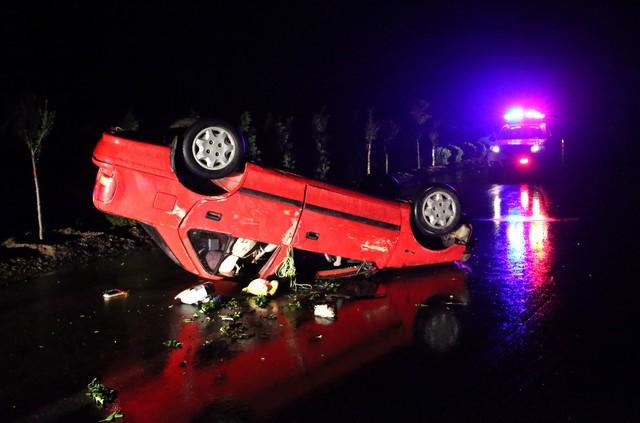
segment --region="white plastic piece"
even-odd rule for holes
[[[231,253],[236,256],[240,258],[246,257],[249,253],[256,245],[256,241],[250,240],[251,239],[238,238],[234,243]]]
[[[338,267],[341,265],[342,257],[340,256],[333,256],[326,254],[324,254],[325,259],[330,263],[332,263],[334,267]]]
[[[237,266],[238,257],[234,255],[229,255],[221,262],[218,269],[218,273],[225,276],[235,276],[239,270],[239,266]]]
[[[335,319],[335,310],[331,305],[327,304],[319,304],[314,306],[314,316],[323,318],[328,319]]]
[[[211,299],[211,295],[214,290],[213,284],[209,282],[205,282],[207,283],[200,284],[184,290],[175,296],[174,299],[179,300],[185,304],[196,304],[199,302],[207,302]]]
[[[277,245],[275,244],[268,244],[264,247],[259,247],[259,248],[254,257],[253,261],[254,263],[265,254],[273,252],[277,247]]]

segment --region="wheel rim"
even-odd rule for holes
[[[422,212],[424,219],[429,226],[436,229],[444,229],[451,225],[455,218],[457,210],[453,196],[446,192],[442,191],[435,191],[427,196],[422,205]]]
[[[195,160],[202,168],[209,170],[219,170],[228,166],[234,158],[236,153],[236,144],[234,136],[224,129],[219,127],[208,127],[199,132],[194,139],[192,146],[192,153]]]

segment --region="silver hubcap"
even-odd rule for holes
[[[424,201],[422,207],[422,213],[427,223],[433,228],[440,229],[448,227],[454,220],[456,213],[456,205],[453,199],[453,197],[446,192],[440,191],[435,191],[428,196]]]
[[[217,170],[225,168],[234,159],[236,152],[236,141],[232,135],[221,127],[208,127],[199,132],[195,138],[192,147],[192,154],[198,164],[202,167],[208,170]]]

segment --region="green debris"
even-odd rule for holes
[[[289,302],[284,306],[285,310],[289,311],[293,311],[302,309],[302,304],[300,300],[300,299],[295,296],[290,296],[289,298]]]
[[[237,299],[232,297],[231,298],[227,298],[222,301],[224,307],[227,308],[236,309],[240,308],[240,305]]]
[[[236,310],[228,313],[220,314],[218,314],[218,317],[224,320],[236,320],[240,318],[242,314],[242,310]]]
[[[274,314],[268,314],[268,315],[261,317],[268,320],[276,320],[277,318],[278,317]]]
[[[98,421],[100,422],[111,422],[115,420],[124,418],[124,414],[121,410],[117,409],[108,415],[108,416],[101,420]]]
[[[233,322],[226,325],[221,326],[219,330],[221,334],[226,336],[234,340],[239,340],[251,338],[255,335],[248,332],[248,328],[243,323],[239,322]]]
[[[182,343],[175,339],[169,339],[171,340],[164,341],[163,344],[165,346],[171,348],[177,349],[182,348]]]
[[[198,313],[203,314],[212,314],[224,308],[233,309],[235,310],[240,309],[240,305],[237,299],[232,297],[226,298],[219,296],[217,296],[205,303],[200,303],[198,309]]]
[[[222,305],[222,301],[221,301],[220,297],[215,297],[206,302],[200,303],[198,307],[198,313],[203,314],[207,314],[212,313],[220,309]]]
[[[266,295],[260,295],[262,296],[257,296],[253,298],[253,300],[256,306],[262,308],[264,308],[269,301],[269,300]]]
[[[293,249],[289,246],[287,249],[287,256],[283,260],[276,271],[276,275],[280,278],[285,278],[289,279],[290,289],[296,291],[298,287],[296,280],[296,276],[297,272],[293,256]]]
[[[116,392],[114,389],[106,387],[95,377],[91,381],[87,386],[87,390],[86,395],[89,396],[94,403],[98,408],[103,408],[104,404],[114,400],[116,396]]]
[[[341,285],[339,282],[333,281],[323,281],[319,284],[319,288],[323,291],[327,293],[333,293],[337,291],[339,289]]]

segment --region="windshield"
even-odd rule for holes
[[[512,128],[504,126],[498,133],[497,139],[542,139],[546,138],[546,133],[539,126],[523,127],[514,127]]]

